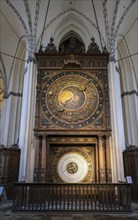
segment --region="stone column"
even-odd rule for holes
[[[138,134],[137,136],[138,130],[138,98],[136,93],[134,92],[137,90],[133,90],[130,92],[124,92],[121,94],[122,98],[123,108],[124,120],[125,136],[126,146],[133,145],[138,145]],[[127,73],[130,74],[132,73]]]
[[[138,130],[138,95],[137,91],[138,85],[138,80],[136,76],[136,71],[131,62],[131,58],[128,57],[128,58],[123,60],[123,62],[119,62],[121,71],[120,70],[119,76],[120,74],[121,88],[121,93],[123,109],[124,128],[125,134],[125,138],[126,146],[133,145],[134,145],[138,146],[138,134],[137,136]],[[119,59],[123,57],[127,57],[128,55],[129,50],[128,52],[127,50],[126,43],[124,40],[120,40],[122,41],[119,43],[118,51]]]
[[[106,182],[105,167],[105,151],[103,142],[103,138],[102,135],[100,135],[98,136],[99,144],[99,177],[100,183],[105,183]]]
[[[120,81],[118,68],[114,62],[115,61],[111,61],[109,67],[110,67],[109,72],[109,76],[110,94],[111,114],[112,135],[111,140],[111,145],[112,143],[111,150],[111,160],[112,174],[113,182],[124,181],[124,176],[123,159],[122,152],[125,148],[124,129],[123,124],[122,107],[121,100]]]
[[[23,65],[24,67],[24,62],[20,60],[14,59],[13,58],[13,63],[12,63],[10,71],[7,72],[7,80],[6,85],[7,85],[4,92],[4,97],[2,107],[2,111],[0,123],[0,144],[7,146],[5,147],[10,147],[15,144],[18,145],[19,137],[20,113],[21,114],[22,93],[23,86],[22,86],[24,71]],[[19,57],[24,59],[24,54],[25,50],[24,46],[20,43],[20,40],[19,40],[16,51],[17,53],[17,57]],[[1,60],[3,64],[4,65],[2,57],[1,56]]]
[[[21,149],[20,169],[19,176],[19,180],[22,181],[32,182],[33,181],[34,161],[35,150],[34,135],[34,130],[33,132],[34,124],[35,102],[35,98],[36,78],[36,74],[37,70],[34,62],[32,60],[27,63],[26,70],[24,77],[24,85],[23,92],[22,109],[21,118],[20,129],[19,142],[19,146]]]

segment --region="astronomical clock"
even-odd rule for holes
[[[40,49],[36,56],[38,69],[37,82],[35,124],[34,130],[36,138],[36,148],[34,170],[34,182],[41,182],[68,183],[75,183],[111,182],[110,148],[109,142],[109,138],[111,134],[110,121],[110,111],[107,64],[108,64],[108,54],[105,49],[102,53],[92,37],[91,43],[86,52],[85,45],[75,38],[68,39],[59,46],[59,50],[57,50],[51,37],[50,41],[45,50]]]
[[[55,125],[61,128],[81,128],[86,126],[90,124],[96,120],[102,112],[103,106],[103,92],[100,83],[93,77],[89,73],[72,71],[64,71],[57,74],[50,79],[44,86],[42,90],[41,97],[42,116],[54,126]]]

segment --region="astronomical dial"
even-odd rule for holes
[[[78,170],[78,166],[75,162],[71,162],[67,165],[67,169],[68,173],[73,174],[75,174]]]
[[[95,79],[84,73],[74,72],[66,72],[64,73],[60,73],[56,75],[52,78],[45,84],[43,89],[42,94],[41,102],[43,110],[47,118],[59,126],[66,128],[80,128],[87,125],[95,120],[99,115],[102,109],[103,105],[103,93],[101,87]]]
[[[77,153],[67,153],[59,159],[57,167],[58,176],[59,175],[63,182],[73,183],[82,182],[87,175],[88,173],[88,164],[86,159],[81,155]]]
[[[52,159],[51,170],[52,178],[53,182],[57,183],[66,182],[70,183],[87,182],[93,182],[94,180],[94,148],[92,147],[75,147],[69,146],[67,147],[61,146],[57,147],[52,147],[51,150],[51,155],[53,155]]]

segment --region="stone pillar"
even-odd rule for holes
[[[138,98],[136,93],[134,92],[137,90],[131,90],[131,92],[123,92],[121,96],[122,96],[123,110],[124,117],[125,135],[126,146],[133,145],[134,145],[138,146],[138,134],[137,136],[138,130]],[[126,74],[130,74],[132,73],[128,73]]]
[[[10,147],[14,144],[16,144],[18,145],[19,138],[19,134],[20,116],[21,112],[22,94],[22,87],[17,86],[18,85],[19,83],[20,78],[18,77],[14,78],[16,79],[11,79],[8,91],[8,93],[4,95],[3,104],[0,127],[0,144],[2,144],[9,148]],[[14,84],[17,85],[15,86],[12,85]],[[14,76],[14,73],[13,74]]]
[[[26,71],[24,77],[24,82],[23,95],[22,106],[21,121],[20,126],[19,145],[21,152],[20,166],[19,179],[21,181],[32,182],[33,180],[34,162],[35,148],[34,137],[34,133],[33,128],[34,128],[35,98],[36,78],[36,74],[37,70],[35,64],[31,61],[27,63],[26,67]]]
[[[107,182],[110,183],[112,182],[112,178],[111,163],[111,159],[110,146],[109,139],[110,135],[106,135],[106,172]]]
[[[110,93],[111,115],[112,134],[111,141],[112,146],[111,147],[111,160],[112,174],[113,182],[124,181],[124,176],[123,159],[122,152],[125,148],[124,130],[123,123],[122,107],[121,100],[120,81],[118,68],[114,62],[115,61],[111,62],[110,61],[109,77],[109,81],[110,89],[109,87]]]
[[[10,146],[9,142],[8,144],[9,140],[9,126],[10,122],[11,110],[10,112],[11,104],[12,96],[8,96],[10,97],[5,97],[3,100],[2,112],[1,119],[0,134],[0,144],[1,144],[7,147],[11,147]]]
[[[105,183],[106,182],[105,167],[105,151],[103,142],[103,138],[102,135],[100,135],[98,136],[99,144],[99,177],[100,183]]]
[[[124,128],[125,134],[125,138],[126,146],[133,145],[134,145],[138,146],[138,134],[137,136],[138,130],[138,95],[137,91],[138,85],[138,80],[136,76],[136,71],[137,71],[133,66],[131,62],[131,58],[129,56],[128,58],[123,60],[123,62],[119,62],[120,66],[120,74],[119,72],[121,83],[121,93],[123,109]],[[119,59],[121,59],[123,57],[127,57],[129,51],[127,51],[126,43],[124,40],[120,40],[122,41],[119,43],[118,52]]]
[[[7,72],[7,86],[5,89],[4,97],[3,101],[1,118],[0,123],[0,144],[2,144],[9,148],[10,147],[15,144],[18,145],[19,137],[20,117],[21,113],[22,99],[23,82],[24,70],[24,62],[20,60],[16,59],[13,59],[13,64],[12,62],[11,68],[9,72]],[[25,51],[24,45],[19,41],[17,47],[16,54],[17,52],[16,56],[24,59],[24,55]]]

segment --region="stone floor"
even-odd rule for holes
[[[49,213],[42,212],[32,213],[23,212],[21,213],[15,212],[17,213],[13,213],[11,209],[12,207],[12,202],[8,202],[3,204],[1,202],[0,205],[0,220],[138,220],[138,203],[132,203],[132,212],[130,213],[120,213],[122,214],[116,213],[93,213],[54,213],[54,212],[49,214]]]

